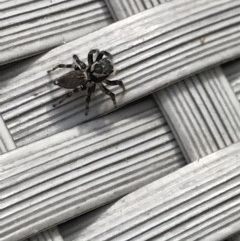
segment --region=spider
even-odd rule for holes
[[[125,87],[122,81],[118,80],[108,80],[107,78],[111,75],[115,74],[115,70],[113,62],[113,57],[109,52],[105,51],[99,51],[98,49],[94,49],[89,51],[88,56],[88,65],[87,65],[79,59],[77,55],[73,55],[74,64],[60,64],[55,67],[47,72],[49,73],[59,68],[69,68],[73,69],[73,70],[65,74],[53,82],[54,84],[66,89],[72,89],[57,103],[52,106],[55,107],[60,104],[68,98],[70,98],[72,95],[80,90],[87,90],[85,115],[87,115],[89,110],[89,105],[91,98],[92,93],[94,93],[97,85],[98,85],[101,91],[110,96],[112,100],[115,107],[117,107],[115,98],[115,94],[105,87],[103,84],[104,83],[111,86],[118,85],[125,91]],[[94,61],[94,55],[96,56]]]

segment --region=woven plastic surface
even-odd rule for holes
[[[240,213],[239,205],[240,183],[239,172],[240,106],[239,102],[240,58],[240,2],[232,0],[209,1],[205,0],[149,1],[134,0],[108,1],[66,1],[62,0],[48,1],[15,0],[0,2],[4,10],[1,19],[2,36],[0,80],[0,178],[1,206],[0,241],[32,240],[58,241],[97,240],[190,240],[238,240]],[[67,92],[54,86],[50,82],[70,70],[59,70],[48,76],[47,70],[60,63],[71,63],[71,55],[78,54],[84,62],[89,50],[95,48],[107,50],[113,54],[117,74],[113,79],[123,80],[126,88],[126,93],[118,87],[109,88],[115,93],[119,109],[115,110],[111,99],[98,90],[92,96],[89,115],[85,116],[85,91],[78,93],[57,108],[51,106]],[[10,63],[47,50],[60,45],[47,53],[14,63]],[[112,24],[113,19],[119,22]]]

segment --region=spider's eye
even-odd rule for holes
[[[113,71],[113,66],[111,65],[107,65],[103,68],[103,72],[107,74],[111,74]]]
[[[95,64],[94,67],[94,71],[98,73],[102,73],[103,69],[101,65],[99,64]]]

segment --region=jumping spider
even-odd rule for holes
[[[79,59],[77,55],[73,55],[74,63],[72,64],[60,64],[47,72],[49,73],[59,68],[72,68],[73,70],[67,73],[56,80],[52,83],[66,89],[71,89],[71,91],[66,94],[57,104],[53,105],[54,107],[61,103],[68,98],[69,98],[76,92],[80,90],[87,90],[86,104],[86,108],[85,115],[89,114],[88,113],[90,100],[91,100],[91,95],[95,90],[97,84],[103,93],[104,92],[107,96],[108,94],[113,101],[115,108],[116,106],[115,94],[113,93],[102,84],[104,83],[111,86],[118,85],[125,91],[125,88],[123,82],[119,80],[108,80],[107,78],[111,75],[115,73],[112,55],[106,51],[100,51],[97,49],[92,49],[88,54],[88,66],[83,62]],[[94,55],[96,56],[94,61]]]

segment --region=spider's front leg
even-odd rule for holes
[[[98,56],[100,52],[99,49],[93,49],[89,51],[88,56],[88,63],[90,67],[95,61],[93,59],[94,54],[98,54],[96,55]]]
[[[113,57],[108,51],[101,51],[97,57],[96,61],[98,61],[104,57],[102,56],[105,56],[112,61]]]
[[[105,85],[99,84],[99,86],[102,92],[103,92],[107,95],[109,95],[113,102],[115,107],[117,107],[115,96],[116,95],[104,86]]]
[[[60,64],[56,66],[50,70],[46,71],[49,73],[59,68],[71,68],[76,70],[79,69],[83,69],[83,70],[87,68],[86,64],[79,59],[77,55],[74,54],[73,56],[74,62],[73,64]]]
[[[78,66],[78,68],[85,70],[87,67],[85,63],[79,59],[77,55],[74,54],[73,57],[74,61],[76,66]]]
[[[112,60],[113,58],[113,57],[109,52],[105,51],[99,51],[99,49],[92,49],[88,54],[88,63],[90,67],[94,62],[101,60],[104,57],[102,56],[106,56],[108,59]],[[94,61],[93,57],[95,53],[96,55],[96,60]]]

